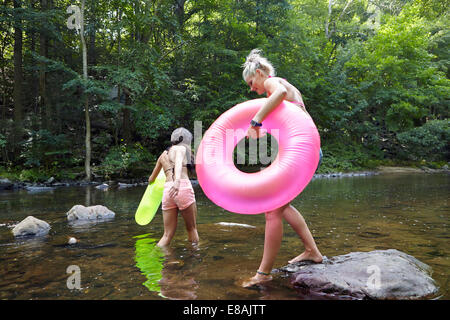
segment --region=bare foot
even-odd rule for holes
[[[247,288],[260,283],[267,282],[272,280],[272,276],[270,275],[265,275],[259,274],[257,273],[256,275],[249,279],[244,281],[242,284],[243,287]]]
[[[313,251],[304,251],[303,253],[287,262],[292,263],[303,261],[312,261],[316,263],[321,263],[323,260],[321,253],[317,250]]]

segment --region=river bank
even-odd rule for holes
[[[12,181],[6,178],[0,176],[0,191],[7,190],[18,190],[23,189],[34,192],[46,191],[61,187],[86,186],[94,186],[99,189],[118,188],[124,188],[147,185],[147,177],[127,179],[105,180],[106,179],[97,178],[92,181],[78,180],[68,180],[58,181],[52,177],[44,182],[18,181]],[[430,168],[423,166],[419,168],[415,167],[393,166],[380,166],[372,170],[368,170],[348,172],[320,173],[315,174],[313,179],[319,179],[342,178],[347,177],[368,176],[382,174],[398,174],[423,173],[427,174],[440,173],[450,173],[450,171],[447,165],[446,165],[439,169]],[[195,178],[191,180],[194,185],[199,184]]]

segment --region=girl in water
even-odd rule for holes
[[[193,168],[192,154],[191,149],[192,134],[186,129],[181,127],[174,130],[171,136],[171,146],[160,155],[153,171],[148,180],[150,184],[155,180],[162,168],[166,176],[166,182],[164,186],[162,205],[164,228],[164,233],[157,246],[164,247],[169,245],[175,233],[177,227],[178,215],[180,213],[184,219],[189,241],[192,243],[198,243],[199,239],[196,222],[197,210],[195,196],[188,174],[188,168]]]

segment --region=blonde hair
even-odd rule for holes
[[[261,55],[262,51],[259,49],[253,49],[246,58],[245,62],[242,66],[244,69],[242,75],[244,80],[251,76],[255,74],[257,69],[262,70],[270,76],[275,76],[275,69],[269,60]]]

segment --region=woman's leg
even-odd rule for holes
[[[269,212],[265,214],[266,219],[265,236],[263,257],[258,270],[260,273],[257,272],[254,277],[251,278],[243,283],[243,287],[248,287],[261,282],[267,281],[273,279],[270,275],[275,260],[280,248],[283,232],[283,224],[282,220],[283,212],[283,207],[276,210]]]
[[[300,237],[305,247],[305,251],[301,254],[293,259],[288,262],[292,263],[305,260],[311,260],[317,263],[322,262],[323,258],[305,221],[301,214],[293,206],[289,205],[284,207],[283,216]]]
[[[196,218],[197,210],[196,203],[194,202],[187,208],[181,211],[180,211],[184,219],[186,228],[188,235],[188,240],[192,243],[198,243],[199,239],[198,233],[197,231]]]
[[[176,231],[177,226],[178,212],[178,208],[172,208],[167,210],[163,210],[164,232],[164,233],[157,245],[161,247],[168,246],[170,243]]]
[[[269,212],[265,214],[266,219],[265,234],[264,248],[263,257],[258,270],[265,273],[270,273],[272,269],[275,260],[280,248],[283,234],[282,208]]]

